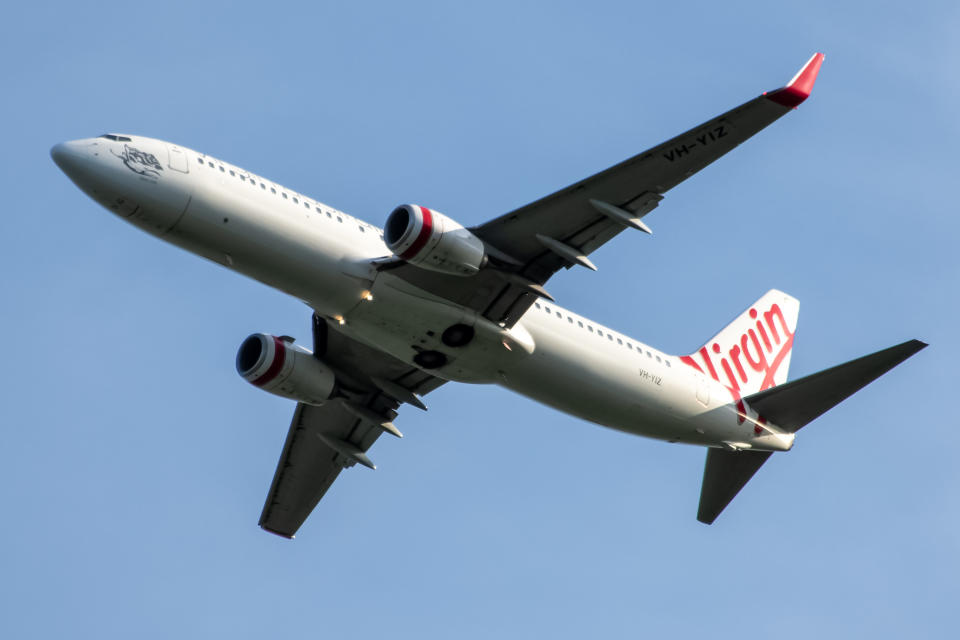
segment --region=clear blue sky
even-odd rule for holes
[[[4,216],[0,216],[3,354],[0,413],[0,636],[5,638],[528,637],[953,637],[960,552],[957,464],[957,201],[959,10],[955,2],[641,3],[513,2],[479,3],[13,3],[1,23]],[[647,219],[656,235],[624,234],[592,256],[601,271],[559,273],[549,288],[562,304],[670,352],[689,353],[771,286],[802,301],[791,375],[803,375],[916,336],[933,346],[802,431],[793,452],[775,455],[712,528],[695,522],[704,451],[620,434],[580,422],[498,388],[449,385],[429,397],[430,413],[406,410],[396,422],[408,437],[376,444],[377,472],[356,467],[344,473],[292,543],[262,532],[256,524],[294,406],[243,383],[233,369],[235,349],[254,330],[308,337],[309,312],[298,302],[149,237],[99,208],[58,172],[47,152],[55,142],[119,130],[166,139],[221,157],[379,225],[397,202],[422,202],[469,225],[484,221],[630,156],[785,81],[818,49],[827,54],[812,100],[675,191]]]

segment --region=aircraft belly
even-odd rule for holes
[[[370,296],[345,315],[342,331],[403,361],[414,364],[418,353],[431,352],[442,354],[445,364],[425,371],[447,380],[471,383],[491,383],[497,381],[500,370],[509,363],[528,357],[534,346],[520,325],[506,331],[471,310],[451,303],[415,288],[387,272],[378,274],[370,290]],[[474,330],[473,338],[464,346],[451,346],[444,342],[444,332],[453,325],[464,325]]]
[[[535,313],[525,315],[510,331],[499,327],[472,311],[423,291],[385,271],[377,274],[367,297],[345,314],[339,331],[412,365],[418,354],[426,351],[444,354],[445,365],[425,370],[443,379],[469,383],[494,383],[568,414],[613,429],[667,441],[720,447],[725,442],[753,442],[758,449],[762,445],[750,424],[738,423],[736,408],[716,393],[714,402],[704,406],[696,402],[697,382],[688,370],[664,366],[657,369],[644,360],[625,356],[604,341],[603,348],[556,327],[544,326]],[[452,347],[443,342],[445,329],[457,324],[473,327],[475,336],[466,346]],[[653,368],[652,374],[641,367]]]
[[[700,437],[689,423],[685,422],[675,409],[681,405],[676,382],[665,375],[657,381],[642,377],[629,361],[598,353],[576,338],[547,330],[534,324],[530,328],[538,347],[532,356],[505,368],[504,374],[497,382],[507,388],[564,412],[613,429],[659,439],[696,443]]]

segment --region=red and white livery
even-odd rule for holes
[[[285,337],[254,333],[241,344],[236,363],[239,374],[256,387],[298,402],[259,523],[266,530],[291,538],[343,469],[358,464],[375,467],[367,452],[381,434],[401,437],[393,422],[403,403],[426,410],[422,396],[449,381],[497,384],[595,424],[657,439],[707,447],[707,456],[697,518],[710,524],[773,452],[790,450],[798,429],[926,345],[913,340],[795,381],[787,378],[797,325],[799,302],[781,291],[769,291],[699,349],[688,355],[673,356],[557,304],[544,285],[559,270],[579,266],[596,269],[589,256],[624,230],[651,231],[646,218],[677,185],[798,106],[809,96],[824,57],[818,53],[782,88],[761,95],[636,156],[531,203],[469,229],[426,205],[401,204],[388,216],[383,231],[319,201],[206,154],[160,140],[116,133],[58,144],[51,151],[54,161],[82,190],[113,213],[145,231],[304,301],[313,310],[310,350]]]

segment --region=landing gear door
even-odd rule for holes
[[[175,145],[167,144],[168,156],[168,167],[173,170],[184,173],[189,173],[189,167],[186,155],[184,151]]]

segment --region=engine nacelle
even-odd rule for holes
[[[410,263],[431,270],[461,276],[469,276],[478,272],[485,262],[484,243],[464,227],[441,213],[416,205],[401,205],[392,212],[386,222],[384,238],[387,245],[396,256]]]
[[[321,405],[332,396],[336,386],[336,380],[333,372],[307,350],[272,335],[258,333],[250,336],[242,343],[237,353],[236,366],[238,373],[251,384],[276,395],[312,405]]]

